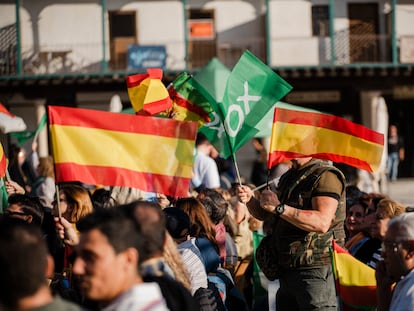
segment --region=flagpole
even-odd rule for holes
[[[242,184],[241,179],[238,166],[237,164],[236,155],[235,153],[232,153],[232,156],[235,167],[237,179],[238,179],[240,187]]]

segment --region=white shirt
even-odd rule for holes
[[[389,310],[408,311],[414,311],[414,268],[402,279],[398,282],[394,289],[392,298]]]
[[[141,283],[135,285],[129,290],[125,292],[119,296],[102,310],[105,311],[127,311],[131,310],[138,311],[165,311],[169,310],[163,297],[160,289],[157,283]]]
[[[207,188],[216,188],[220,187],[220,179],[218,170],[217,165],[213,158],[201,152],[197,152],[194,161],[193,169],[194,175],[192,179],[193,184],[196,188],[202,184]]]
[[[184,265],[188,272],[191,284],[191,291],[192,295],[201,287],[206,288],[208,287],[206,270],[202,260],[201,254],[199,249],[195,244],[195,238],[191,238],[191,239],[183,242],[178,245],[178,250],[181,255]]]

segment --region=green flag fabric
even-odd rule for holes
[[[196,75],[196,80],[200,82],[205,89],[208,89],[208,84],[219,84],[218,80],[222,79],[221,84],[226,86],[222,98],[220,102],[220,93],[209,94],[214,103],[212,104],[214,111],[211,117],[212,121],[206,124],[200,129],[207,137],[220,153],[223,158],[227,158],[232,155],[250,139],[254,137],[260,131],[256,127],[269,111],[273,110],[275,103],[285,96],[293,87],[284,80],[249,51],[245,51],[226,80],[225,82],[226,74],[219,75],[216,71],[224,69],[216,62],[211,65],[209,69],[210,75],[205,74],[202,79]]]
[[[270,110],[275,106],[273,105],[291,91],[292,86],[284,80],[249,51],[245,51],[240,59],[235,66],[227,82],[226,89],[222,105],[220,105],[222,117],[231,148],[231,153],[221,155],[225,158],[236,152],[247,141],[253,137],[258,132],[256,126],[266,114]]]
[[[40,132],[45,126],[47,122],[47,118],[46,114],[44,114],[39,122],[39,123],[36,130],[34,131],[27,131],[10,133],[9,135],[16,138],[19,146],[22,146],[25,142],[39,134]]]

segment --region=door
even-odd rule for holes
[[[131,44],[137,44],[136,29],[136,11],[109,11],[109,23],[110,57],[110,63],[111,69],[116,70],[127,70],[127,58],[128,46]]]
[[[214,10],[206,9],[190,9],[188,12],[189,16],[188,21],[188,68],[200,68],[207,64],[217,54],[216,45],[216,36],[214,24]]]
[[[379,62],[379,29],[378,20],[379,18],[378,3],[353,3],[348,5],[349,23],[349,45],[350,61],[351,63],[370,62]]]

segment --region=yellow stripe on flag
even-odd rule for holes
[[[379,144],[362,139],[358,137],[341,132],[324,128],[300,124],[277,122],[273,124],[273,133],[278,133],[272,138],[270,148],[271,152],[275,150],[293,152],[308,155],[319,153],[326,153],[349,157],[360,158],[371,164],[373,171],[377,169],[381,161],[383,146]]]
[[[192,157],[189,157],[192,153],[194,146],[194,140],[178,139],[159,136],[114,131],[92,128],[71,126],[51,125],[50,129],[53,134],[52,139],[54,159],[56,163],[76,163],[82,165],[103,166],[124,168],[135,171],[146,172],[157,174],[191,178],[192,170]],[[175,156],[165,156],[170,153]],[[102,154],[102,150],[108,151]],[[79,137],[79,139],[72,139],[75,137]],[[131,153],[134,157],[130,157]]]

